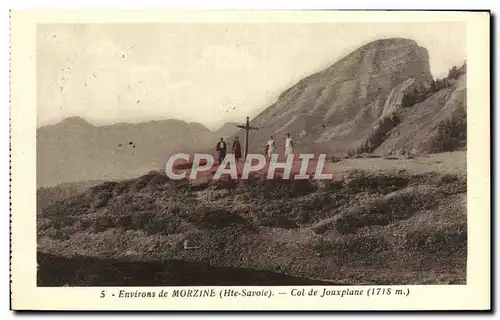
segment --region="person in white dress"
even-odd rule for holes
[[[267,143],[267,148],[266,146],[267,152],[268,159],[269,158],[271,158],[271,156],[274,152],[276,148],[275,146],[275,142],[273,138],[273,136],[271,136],[269,141]]]
[[[287,133],[287,136],[285,140],[285,156],[289,155],[287,154],[292,154],[294,153],[293,148],[293,141],[289,133]]]

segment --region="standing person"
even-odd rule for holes
[[[285,156],[289,155],[287,154],[292,154],[294,153],[293,148],[293,141],[289,133],[287,133],[287,136],[285,140]]]
[[[226,149],[226,144],[223,138],[220,138],[220,141],[217,143],[216,150],[218,152],[219,160],[219,165],[221,164],[225,157],[227,148]]]
[[[275,142],[273,138],[273,136],[271,136],[269,141],[267,143],[266,152],[269,159],[270,159],[272,154],[274,153],[275,147]]]
[[[242,156],[241,145],[239,141],[239,137],[235,137],[235,141],[234,141],[232,146],[232,150],[235,156],[236,162],[239,162],[239,160]]]

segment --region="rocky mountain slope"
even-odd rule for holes
[[[396,38],[373,41],[353,52],[326,69],[303,79],[280,95],[278,100],[251,121],[251,125],[260,127],[260,131],[252,131],[250,151],[260,152],[271,134],[281,149],[286,133],[290,133],[294,139],[298,152],[319,151],[334,155],[347,155],[367,145],[373,135],[381,135],[375,145],[362,151],[374,152],[376,148],[378,154],[386,155],[401,147],[414,147],[422,152],[435,152],[435,148],[427,140],[436,135],[439,124],[449,118],[459,106],[464,107],[466,103],[465,94],[465,80],[460,80],[451,88],[447,88],[431,97],[431,99],[411,108],[405,108],[405,95],[412,92],[417,88],[428,89],[433,81],[430,71],[428,51],[412,40]],[[403,142],[402,137],[396,138],[401,134],[409,138],[413,135],[413,142]],[[392,129],[390,140],[385,145],[378,148],[387,136]],[[434,112],[439,112],[440,116],[430,121],[430,115]],[[415,117],[419,123],[415,125]]]
[[[465,150],[466,146],[466,135],[467,131],[466,120],[467,116],[466,103],[466,74],[462,74],[456,79],[451,78],[447,87],[430,94],[425,100],[403,109],[396,111],[399,117],[397,125],[389,131],[380,146],[375,149],[374,153],[380,155],[386,155],[400,152],[418,154],[432,152],[432,153],[459,150]]]

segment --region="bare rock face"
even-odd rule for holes
[[[278,152],[283,146],[286,133],[290,133],[294,139],[297,151],[327,151],[332,154],[342,154],[362,143],[372,132],[374,123],[382,116],[400,103],[403,91],[408,87],[417,83],[426,85],[433,79],[430,72],[428,51],[412,40],[396,38],[374,41],[358,49],[326,69],[301,80],[295,85],[281,94],[277,102],[265,110],[251,121],[251,125],[260,127],[259,131],[252,132],[250,151],[259,152],[271,134],[278,143]]]
[[[420,154],[452,151],[466,148],[466,74],[453,81],[449,87],[442,89],[431,95],[422,102],[401,110],[401,122],[391,130],[388,136],[385,140],[373,153],[383,156],[394,154]]]

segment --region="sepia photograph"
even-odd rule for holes
[[[318,297],[341,295],[354,296],[369,292],[371,286],[470,285],[470,208],[468,204],[468,148],[476,142],[470,140],[468,63],[473,61],[468,50],[467,22],[457,19],[401,21],[316,20],[278,22],[228,19],[221,21],[81,22],[38,22],[34,31],[34,111],[33,138],[36,193],[36,287],[121,287],[112,294],[118,298],[141,297],[140,287],[184,287],[172,294],[191,298],[213,296],[217,286],[252,286],[235,295],[255,297],[286,293],[266,291],[261,286],[299,286],[291,295],[307,295],[308,286],[320,286]],[[404,286],[388,295],[409,295]],[[488,104],[471,106],[487,114]],[[473,212],[487,218],[487,212]],[[102,290],[101,298],[112,293]]]
[[[398,25],[317,24],[307,25],[242,24],[176,25],[40,25],[37,31],[37,185],[38,285],[196,285],[329,283],[334,284],[416,284],[465,283],[467,250],[466,173],[467,125],[465,31],[462,23]],[[209,176],[183,182],[172,181],[164,173],[168,157],[177,152],[232,153],[243,163],[242,145],[246,132],[237,126],[249,116],[252,128],[248,136],[248,152],[285,154],[290,139],[295,153],[326,153],[326,167],[336,173],[331,181],[276,179],[253,183],[243,180],[223,185]]]

